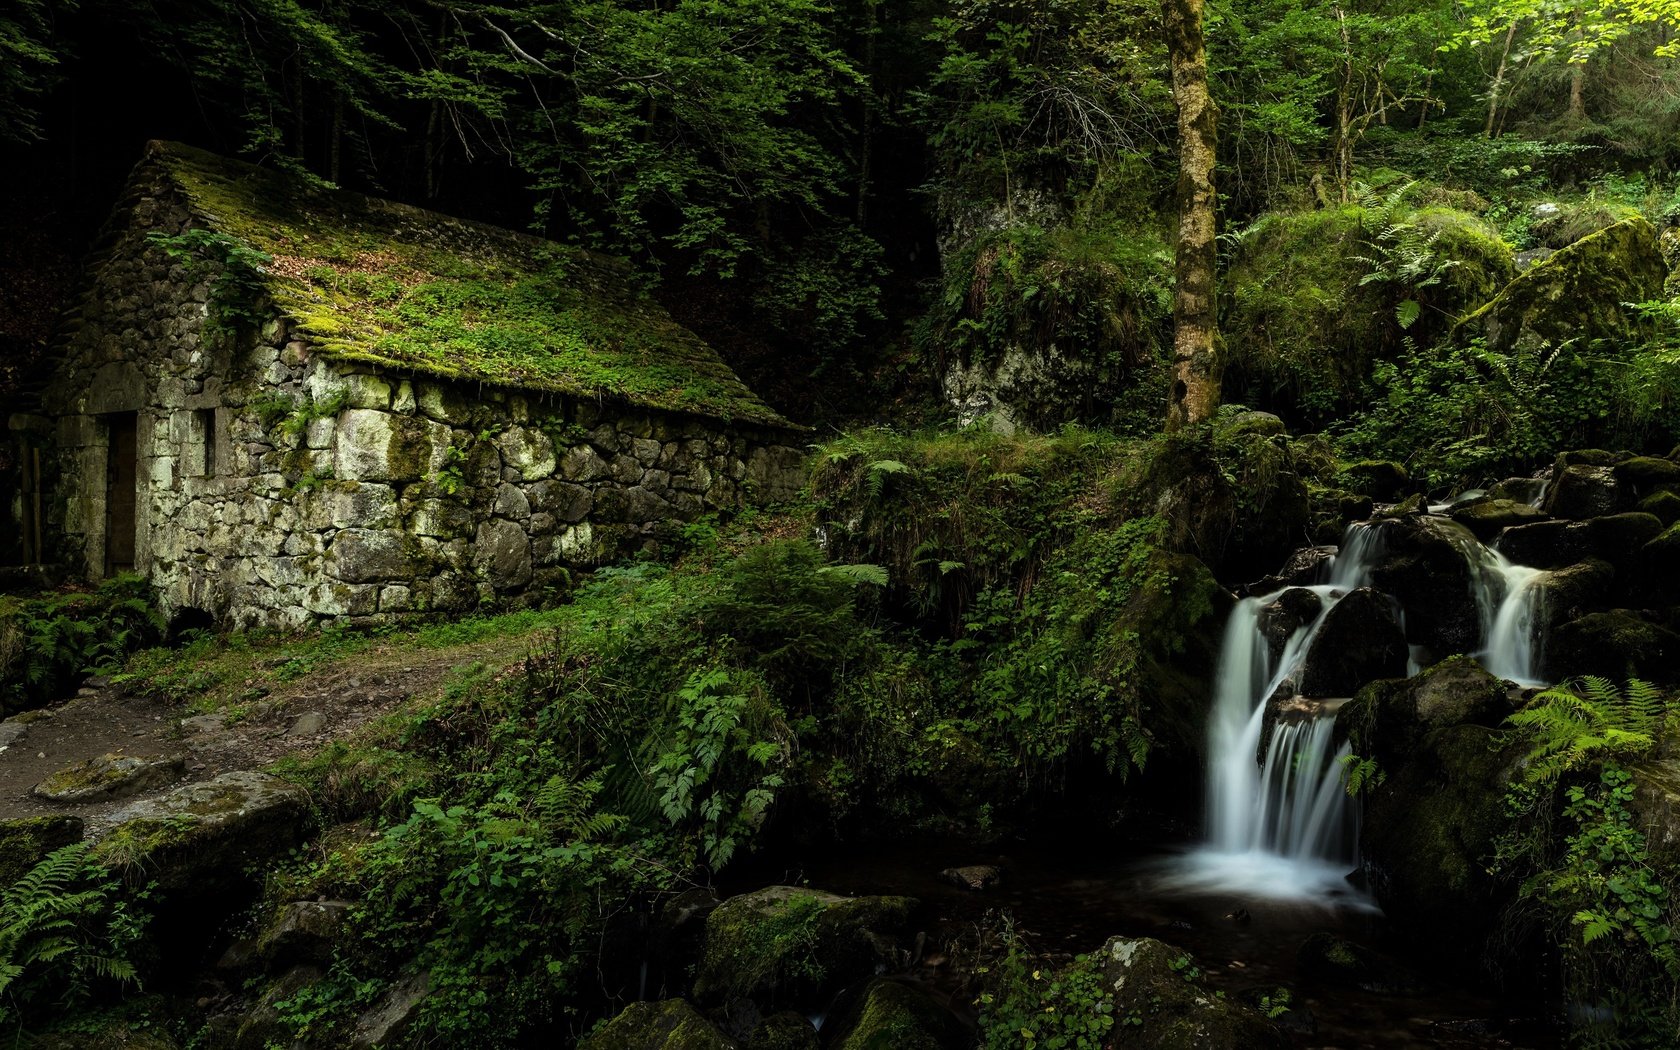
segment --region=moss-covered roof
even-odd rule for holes
[[[180,189],[203,224],[272,257],[264,277],[271,300],[318,351],[332,357],[443,377],[627,402],[632,405],[757,424],[786,427],[787,421],[757,398],[705,342],[675,322],[641,287],[624,262],[580,249],[359,194],[321,188],[304,180],[175,143],[153,142],[147,157]]]

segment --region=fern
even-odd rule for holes
[[[39,1000],[42,991],[53,987],[64,1000],[76,1001],[85,997],[94,981],[137,982],[136,970],[127,953],[143,929],[145,920],[131,913],[126,904],[114,898],[118,889],[106,870],[88,863],[85,844],[75,843],[50,853],[0,896],[0,1021],[14,1020],[21,1004]]]
[[[817,570],[818,574],[843,580],[856,585],[867,585],[877,587],[886,587],[889,582],[889,575],[884,567],[872,564],[840,564],[826,566]]]
[[[1573,687],[1552,688],[1536,696],[1529,706],[1508,718],[1506,723],[1527,733],[1533,742],[1524,759],[1529,783],[1549,783],[1589,765],[1615,758],[1637,757],[1651,750],[1667,716],[1667,705],[1661,693],[1649,683],[1632,679],[1625,695],[1608,679],[1588,676]]]
[[[871,500],[878,499],[884,490],[887,478],[896,475],[906,475],[915,473],[913,468],[901,461],[890,459],[883,459],[871,462],[865,466],[867,492]]]

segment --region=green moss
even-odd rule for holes
[[[1316,420],[1335,418],[1364,397],[1374,362],[1397,357],[1404,336],[1426,344],[1460,314],[1487,301],[1514,273],[1511,249],[1486,222],[1464,212],[1437,206],[1413,210],[1395,201],[1264,216],[1239,237],[1225,283],[1221,328],[1226,335],[1227,395]],[[1402,302],[1417,303],[1415,318],[1403,325]]]
[[[579,1050],[732,1050],[733,1045],[687,1003],[679,999],[661,1001],[631,1003],[619,1014],[579,1043]]]
[[[37,863],[56,849],[82,840],[82,820],[65,814],[45,816],[16,818],[0,822],[0,887],[9,886],[26,873]]]
[[[1642,217],[1632,217],[1579,240],[1515,277],[1488,303],[1464,318],[1454,329],[1455,340],[1483,337],[1491,349],[1506,353],[1525,339],[1551,348],[1569,343],[1585,349],[1596,340],[1609,340],[1618,345],[1647,334],[1648,323],[1625,305],[1660,299],[1666,270],[1658,249],[1655,229]]]
[[[878,979],[870,984],[865,994],[859,1015],[849,1030],[835,1045],[838,1050],[935,1050],[954,1045],[952,1019],[923,995],[900,983]]]
[[[200,221],[274,258],[264,274],[268,296],[321,352],[337,358],[433,375],[629,402],[637,405],[759,424],[786,425],[786,421],[754,396],[704,342],[677,324],[642,291],[628,266],[605,257],[508,231],[346,192],[331,192],[290,177],[177,144],[153,143],[149,157],[185,195]]]

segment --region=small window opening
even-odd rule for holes
[[[198,472],[200,476],[211,477],[217,473],[218,456],[220,440],[216,424],[216,410],[212,408],[194,411],[194,427],[196,442],[201,458]]]

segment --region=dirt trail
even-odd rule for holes
[[[90,836],[96,836],[109,824],[111,815],[134,800],[160,795],[181,785],[237,770],[261,769],[287,755],[310,753],[414,699],[436,695],[451,669],[477,661],[492,665],[509,663],[525,655],[526,638],[499,638],[449,649],[419,650],[388,642],[355,654],[280,688],[246,709],[242,719],[202,715],[189,706],[141,696],[123,687],[83,688],[79,696],[0,722],[0,819],[68,813],[81,817]],[[53,773],[109,753],[143,758],[181,756],[185,761],[184,774],[169,783],[145,790],[70,805],[37,797],[32,790]]]

